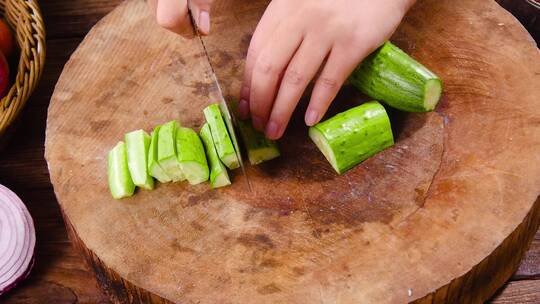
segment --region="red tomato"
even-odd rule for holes
[[[4,97],[7,92],[9,88],[9,66],[5,57],[1,52],[0,54],[0,98]]]
[[[13,36],[11,30],[7,24],[4,20],[0,20],[0,51],[4,54],[6,58],[10,56],[13,52],[14,48],[14,43]]]

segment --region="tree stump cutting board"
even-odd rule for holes
[[[391,40],[438,74],[445,82],[445,95],[436,112],[424,114],[391,113],[397,144],[341,176],[337,176],[307,136],[300,109],[281,143],[282,157],[257,167],[246,167],[254,189],[250,193],[239,171],[232,172],[233,186],[213,191],[208,185],[162,184],[153,191],[140,191],[132,198],[114,201],[107,188],[106,153],[126,132],[140,128],[149,129],[174,118],[186,126],[197,128],[203,123],[202,108],[216,100],[217,92],[209,77],[210,69],[198,39],[183,39],[156,26],[143,1],[126,1],[94,27],[66,65],[51,100],[47,128],[46,153],[52,182],[73,240],[85,254],[104,289],[121,302],[236,303],[443,303],[481,302],[489,297],[513,272],[540,223],[540,53],[523,28],[493,1],[469,0],[464,1],[436,0],[419,1]],[[213,6],[213,35],[204,38],[226,95],[233,99],[238,96],[244,57],[252,33],[266,5],[265,1],[223,0]],[[366,100],[346,85],[330,110],[337,112]]]

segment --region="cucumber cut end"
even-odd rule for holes
[[[248,153],[248,157],[251,164],[252,165],[257,165],[263,162],[271,160],[280,156],[280,153],[278,149],[274,147],[264,147],[266,148],[262,148],[254,150],[249,150]]]
[[[149,167],[149,171],[150,175],[157,179],[158,181],[162,183],[166,183],[171,181],[171,179],[159,165],[160,164],[154,163]]]
[[[438,79],[432,79],[427,81],[425,85],[424,98],[424,107],[427,111],[431,111],[435,108],[439,101],[441,97],[442,91],[442,84],[440,80]]]
[[[225,156],[221,159],[223,163],[224,164],[230,169],[236,169],[240,167],[239,161],[236,155],[237,154],[230,154]]]
[[[137,186],[143,189],[148,190],[153,190],[155,185],[153,178],[150,176],[148,176],[145,182],[141,184],[137,184]]]
[[[199,184],[208,180],[209,174],[208,167],[196,162],[181,162],[180,165],[181,168],[184,173],[185,177],[191,185]]]
[[[159,163],[161,167],[165,171],[166,175],[170,177],[173,182],[176,182],[185,180],[185,177],[179,165],[175,156],[165,160],[161,160]]]
[[[132,180],[128,168],[125,142],[120,141],[114,148],[110,150],[107,157],[108,167],[108,183],[111,194],[114,199],[119,199],[129,197],[133,195],[135,190],[135,185]]]
[[[337,164],[335,155],[327,140],[321,132],[315,127],[311,127],[309,130],[309,136],[331,165],[338,174],[342,174],[338,167]]]
[[[228,175],[226,171],[223,171],[222,173],[216,176],[214,180],[211,184],[212,188],[218,188],[230,185],[231,183]]]

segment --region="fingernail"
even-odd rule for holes
[[[318,122],[319,116],[318,112],[314,110],[308,110],[307,114],[306,115],[305,121],[308,126],[312,126]]]
[[[252,120],[253,126],[254,128],[260,131],[263,131],[264,129],[264,123],[262,119],[260,117],[256,116],[252,116]]]
[[[267,124],[266,128],[265,133],[268,138],[272,139],[276,139],[279,135],[279,127],[277,123],[273,121],[271,121]]]
[[[210,21],[209,12],[204,10],[200,12],[199,17],[199,21],[198,23],[199,29],[202,33],[207,34],[209,33],[210,29]]]
[[[249,114],[249,105],[246,99],[241,99],[239,103],[239,114],[242,119],[247,119]]]

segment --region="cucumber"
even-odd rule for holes
[[[176,140],[176,132],[179,124],[175,121],[170,121],[160,127],[158,135],[158,152],[158,162],[161,167],[170,178],[175,182],[185,180],[185,177],[181,169],[180,164],[177,159]]]
[[[229,185],[231,184],[226,168],[220,160],[216,150],[210,128],[207,122],[200,130],[200,136],[203,142],[206,149],[206,153],[210,164],[210,183],[213,188],[217,188]]]
[[[120,140],[114,148],[109,151],[107,159],[108,159],[108,178],[109,188],[113,198],[119,199],[132,196],[135,190],[135,185],[132,180],[128,167],[127,155],[126,150],[126,144]]]
[[[337,173],[341,174],[373,155],[393,145],[394,141],[389,118],[383,106],[376,101],[372,101],[353,108],[339,114],[325,121],[319,123],[309,129],[309,136],[330,163]]]
[[[204,149],[201,140],[195,131],[189,128],[183,128],[181,127],[177,129],[176,138],[177,158],[183,173],[190,184],[195,185],[208,180],[209,176],[209,170]]]
[[[367,95],[374,99],[382,101],[390,106],[403,111],[412,112],[423,112],[432,111],[439,101],[442,93],[442,82],[436,75],[424,66],[416,61],[396,46],[390,42],[386,42],[383,46],[367,57],[353,72],[349,78],[350,83]]]
[[[128,166],[133,183],[141,188],[149,190],[154,189],[154,179],[149,175],[147,167],[148,151],[150,144],[150,136],[143,130],[137,130],[125,134],[125,141],[127,156]]]
[[[218,104],[212,104],[204,109],[204,114],[207,122],[208,122],[210,129],[217,153],[222,162],[230,169],[235,169],[240,166],[239,161],[236,154],[234,146],[229,135]]]
[[[158,137],[160,126],[156,126],[153,131],[151,137],[150,145],[148,153],[148,168],[149,174],[155,178],[162,183],[170,182],[171,179],[165,172],[161,167],[158,162]]]
[[[256,165],[261,163],[275,158],[281,155],[276,142],[265,137],[264,133],[258,131],[254,129],[250,120],[238,120],[238,125],[241,136],[245,147],[247,151],[249,160],[252,165]]]

